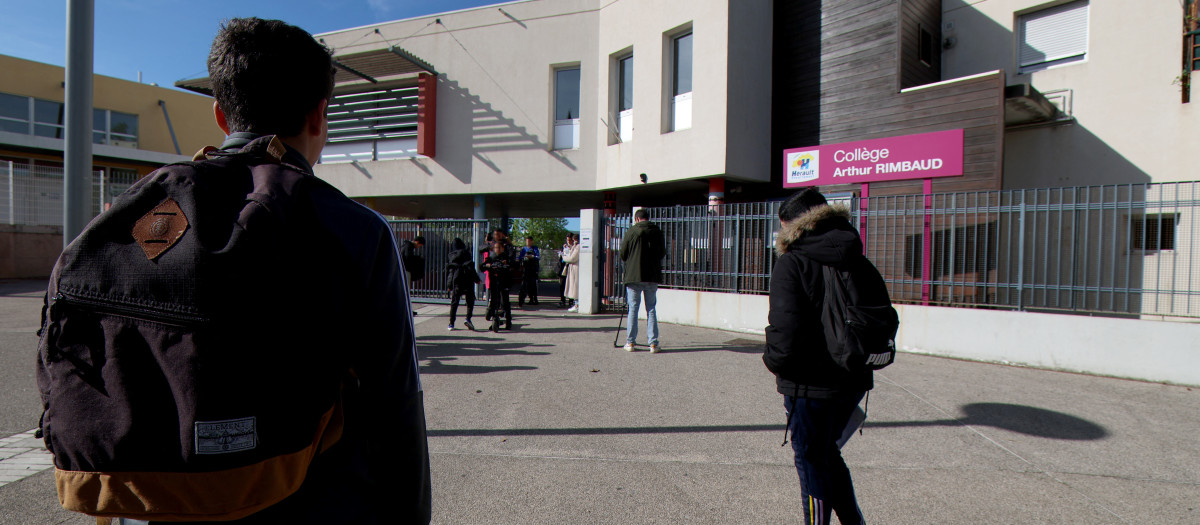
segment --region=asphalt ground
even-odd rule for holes
[[[535,309],[515,309],[515,330],[498,333],[462,330],[447,331],[447,306],[421,306],[416,326],[426,404],[434,488],[434,522],[442,524],[643,523],[799,523],[799,488],[790,447],[783,447],[783,403],[761,361],[761,336],[662,324],[663,353],[625,352],[612,344],[619,317],[571,315],[545,302]],[[863,434],[853,436],[843,452],[854,478],[860,505],[869,522],[890,524],[965,523],[1200,523],[1200,391],[1182,387],[903,354],[877,377]],[[36,427],[38,406],[32,368],[41,283],[0,282],[0,439]],[[95,523],[58,509],[50,470],[0,486],[0,524]],[[476,327],[484,328],[482,307],[476,306]]]

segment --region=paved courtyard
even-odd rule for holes
[[[761,336],[663,324],[663,354],[629,353],[612,347],[617,316],[578,316],[550,307],[516,312],[514,332],[447,331],[446,306],[422,306],[417,326],[429,428],[436,524],[640,523],[798,523],[799,489],[789,447],[783,447],[783,403],[761,361]],[[865,430],[844,449],[864,513],[872,523],[1200,523],[1200,389],[901,354],[894,365],[877,374]],[[35,427],[39,413],[33,370],[41,282],[0,282],[0,524],[95,523],[57,507],[52,473],[26,432]]]

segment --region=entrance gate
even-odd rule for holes
[[[477,269],[479,252],[483,245],[490,224],[485,220],[447,219],[422,219],[420,220],[394,220],[388,221],[398,246],[405,240],[411,241],[419,235],[424,237],[426,245],[415,252],[425,259],[425,271],[422,279],[410,284],[410,297],[416,302],[449,302],[448,294],[449,284],[445,269],[449,259],[452,242],[455,238],[461,239],[473,253],[473,260]],[[477,295],[482,294],[482,289],[476,289]]]

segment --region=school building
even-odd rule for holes
[[[61,242],[65,97],[65,68],[0,54],[0,278],[47,276],[62,247]],[[93,216],[136,180],[164,164],[190,159],[191,154],[206,144],[219,144],[224,136],[214,123],[211,98],[123,79],[93,75],[93,177],[90,201]]]

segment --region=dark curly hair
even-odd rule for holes
[[[224,22],[213,41],[207,65],[217,104],[225,115],[231,132],[249,132],[265,135],[270,134],[288,137],[300,134],[303,129],[306,114],[332,95],[334,71],[330,51],[304,30],[281,21],[255,18],[233,18]]]

